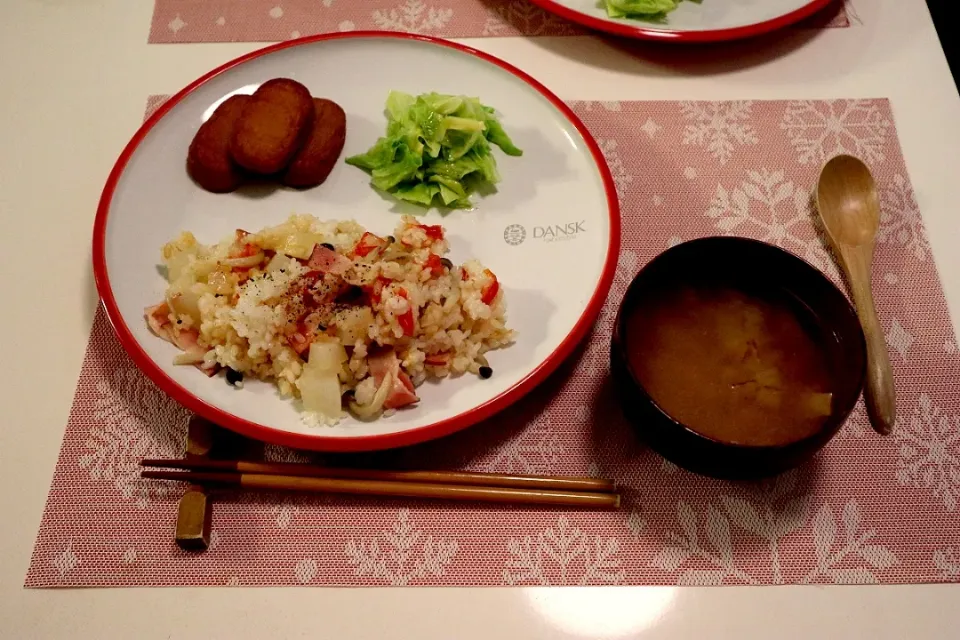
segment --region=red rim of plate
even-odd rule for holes
[[[184,407],[217,424],[251,438],[296,448],[335,452],[380,450],[420,443],[454,433],[490,417],[518,400],[549,376],[572,352],[588,331],[606,299],[615,273],[620,244],[620,211],[612,175],[595,140],[572,110],[543,85],[521,70],[489,54],[461,45],[432,37],[395,32],[358,31],[349,33],[315,35],[272,45],[237,58],[207,73],[166,101],[140,128],[125,147],[108,177],[99,202],[93,232],[93,265],[96,285],[109,321],[123,346],[134,362],[159,388]],[[170,378],[142,349],[120,314],[107,271],[105,251],[108,215],[116,187],[127,164],[147,134],[183,98],[214,77],[232,68],[273,52],[319,41],[368,38],[389,38],[419,41],[460,51],[489,62],[519,78],[542,95],[574,125],[587,145],[603,180],[610,219],[610,237],[602,273],[597,287],[573,329],[551,354],[511,388],[478,406],[455,416],[403,432],[354,437],[335,437],[287,432],[244,419],[205,402]]]
[[[766,21],[734,28],[694,31],[675,30],[646,27],[635,21],[599,18],[570,8],[560,4],[555,0],[529,0],[536,5],[569,21],[600,31],[616,35],[664,42],[699,43],[726,41],[749,38],[767,33],[790,25],[812,15],[827,6],[832,0],[812,0],[803,7]]]

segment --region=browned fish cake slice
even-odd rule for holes
[[[230,151],[235,127],[245,106],[251,98],[246,95],[237,95],[229,98],[219,105],[210,118],[200,126],[189,147],[187,159],[187,171],[196,183],[206,190],[219,193],[232,191],[241,185],[244,178],[243,171],[233,160]]]
[[[342,108],[334,102],[326,99],[314,98],[314,121],[308,137],[289,165],[282,177],[283,183],[291,187],[306,188],[317,186],[325,180],[335,165],[344,147],[346,132],[346,117]]]
[[[263,83],[252,96],[244,108],[235,129],[230,151],[237,164],[253,172],[266,175],[279,172],[285,168],[301,145],[310,129],[314,115],[313,103],[309,91],[301,84],[291,79],[277,78]]]

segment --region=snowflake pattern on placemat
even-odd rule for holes
[[[750,123],[752,102],[748,101],[722,102],[687,102],[679,103],[685,124],[682,143],[704,147],[720,164],[725,164],[732,156],[738,146],[755,144],[759,142],[757,132]]]
[[[929,244],[914,193],[906,178],[900,173],[894,175],[889,185],[881,192],[881,211],[880,226],[877,239],[879,243],[895,243],[906,248],[911,255],[918,260],[925,260],[929,252]]]
[[[811,194],[809,190],[798,187],[794,182],[786,178],[783,170],[760,169],[747,171],[744,181],[728,189],[721,184],[717,186],[714,198],[704,215],[716,221],[716,227],[722,233],[728,235],[746,235],[778,246],[799,255],[820,269],[836,276],[837,270],[817,225],[811,205]]]
[[[565,36],[586,34],[586,30],[525,0],[250,0],[227,2],[208,0],[156,0],[149,38],[150,43],[268,41],[278,41],[315,34],[362,30],[396,30],[444,37]],[[796,27],[812,29],[850,26],[846,8],[841,0],[837,3]]]
[[[951,512],[957,510],[957,501],[960,496],[960,416],[950,414],[934,404],[927,394],[921,393],[917,406],[908,420],[899,420],[894,435],[899,445],[897,479],[901,484],[921,487],[930,491],[934,497],[940,499],[947,510]]]
[[[590,536],[571,523],[567,517],[560,515],[555,525],[538,532],[533,536],[509,539],[506,544],[509,554],[503,573],[504,583],[508,585],[532,584],[542,586],[563,585],[618,584],[624,579],[618,556],[620,545],[617,538],[606,538],[600,535]]]
[[[116,368],[108,377],[97,382],[93,417],[96,422],[83,446],[88,451],[78,458],[78,465],[89,472],[91,480],[111,480],[124,498],[134,499],[139,507],[146,507],[152,497],[163,497],[171,492],[171,483],[156,481],[144,481],[139,478],[139,461],[144,458],[177,457],[183,450],[185,441],[184,432],[188,417],[188,412],[172,402],[151,382],[136,370]]]
[[[139,456],[175,455],[182,450],[187,414],[137,372],[98,310],[26,583],[33,587],[145,585],[515,585],[900,583],[960,581],[960,399],[960,357],[918,209],[898,145],[889,104],[885,100],[816,102],[754,101],[683,107],[677,102],[590,102],[571,105],[601,144],[622,198],[621,252],[610,293],[588,339],[549,380],[494,419],[438,441],[402,450],[354,456],[323,456],[267,445],[265,459],[405,468],[458,468],[516,473],[587,475],[614,479],[622,489],[624,506],[618,512],[590,512],[307,495],[247,494],[217,496],[211,548],[198,556],[179,551],[171,537],[179,491],[136,480],[133,469]],[[868,152],[885,208],[874,276],[879,313],[892,356],[900,415],[893,437],[879,438],[870,429],[861,403],[838,436],[807,466],[761,483],[728,483],[695,476],[667,462],[640,444],[621,414],[608,379],[608,347],[617,306],[635,273],[669,245],[707,235],[730,233],[766,239],[813,261],[832,278],[839,278],[817,228],[810,198],[822,156],[839,149]],[[710,134],[690,132],[705,114],[725,114],[740,126],[736,144],[711,147]],[[819,121],[856,109],[867,128],[849,135],[830,123],[828,136],[780,124]]]
[[[345,551],[349,564],[354,566],[357,577],[368,575],[394,586],[405,586],[419,582],[429,577],[441,578],[457,554],[458,546],[456,540],[443,537],[437,538],[417,528],[411,520],[410,509],[401,509],[389,529],[369,538],[350,539],[346,542]]]
[[[382,10],[374,10],[371,15],[374,23],[379,29],[390,31],[402,31],[414,33],[429,33],[438,31],[448,24],[453,16],[453,10],[447,7],[439,6],[431,6],[420,0],[405,0],[399,5]]]
[[[539,36],[551,35],[556,36],[582,34],[581,28],[563,19],[552,13],[547,12],[526,0],[510,0],[491,4],[493,11],[492,15],[486,19],[481,36],[506,36],[510,35]]]
[[[815,101],[791,101],[786,107],[780,126],[787,134],[797,153],[797,161],[803,164],[821,165],[832,156],[843,153],[857,155],[869,164],[878,165],[884,160],[883,150],[888,132],[892,126],[891,120],[883,111],[875,100],[849,100]]]
[[[953,548],[937,549],[933,555],[934,563],[939,571],[941,579],[945,582],[949,582],[960,581],[960,552]]]

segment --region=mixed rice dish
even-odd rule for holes
[[[202,245],[187,231],[161,249],[168,283],[164,301],[144,311],[150,331],[181,349],[174,363],[194,366],[211,377],[223,370],[228,383],[240,388],[247,377],[273,382],[282,396],[300,400],[308,423],[334,424],[348,411],[360,419],[371,419],[418,402],[417,387],[428,379],[468,373],[487,379],[492,373],[484,353],[511,344],[515,333],[506,327],[504,295],[495,274],[473,259],[458,267],[443,256],[449,251],[442,226],[421,224],[405,215],[391,237],[378,237],[352,221],[322,221],[308,215],[294,215],[282,224],[253,233],[239,230],[216,245]]]

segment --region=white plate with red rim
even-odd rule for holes
[[[359,32],[305,38],[272,46],[232,61],[197,80],[164,104],[140,129],[122,153],[105,185],[96,218],[93,247],[95,279],[105,310],[122,343],[139,368],[178,403],[216,423],[256,439],[294,447],[328,451],[376,450],[424,442],[470,426],[509,406],[549,375],[585,336],[606,298],[616,265],[619,243],[619,210],[612,178],[595,141],[566,105],[525,73],[484,53],[441,40],[404,34]],[[163,299],[166,282],[159,270],[161,246],[187,229],[202,243],[213,244],[237,228],[253,231],[284,221],[293,211],[331,220],[355,219],[373,233],[391,234],[401,211],[420,211],[424,224],[443,224],[450,246],[449,259],[458,264],[475,257],[496,273],[506,296],[508,326],[519,332],[513,346],[486,354],[495,374],[485,381],[471,374],[419,387],[420,403],[370,423],[347,417],[335,426],[306,425],[292,401],[280,398],[272,384],[253,381],[236,391],[221,376],[209,378],[193,367],[172,365],[176,347],[152,335],[143,320],[143,309]],[[303,192],[281,188],[258,198],[243,190],[229,194],[210,194],[194,184],[184,171],[187,148],[199,125],[228,94],[252,92],[261,82],[274,77],[290,77],[304,83],[314,96],[335,100],[347,113],[347,140],[341,160],[323,185]],[[384,102],[390,89],[416,94],[432,91],[475,96],[500,111],[504,128],[525,154],[513,159],[495,150],[502,180],[496,193],[477,199],[473,210],[445,214],[397,206],[375,193],[365,172],[341,162],[343,158],[366,150],[385,131]]]
[[[824,8],[835,0],[703,0],[699,3],[685,0],[660,23],[628,18],[610,18],[602,0],[530,0],[535,4],[570,21],[594,29],[621,36],[684,43],[725,41],[753,37],[791,25],[810,16]]]

